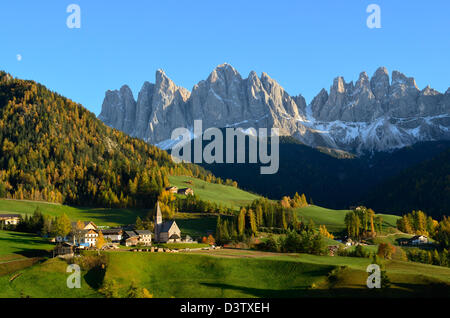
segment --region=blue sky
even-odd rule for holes
[[[242,0],[176,0],[162,1],[44,0],[38,1],[17,0],[0,2],[0,68],[17,77],[35,80],[83,105],[98,115],[106,89],[119,89],[124,84],[128,84],[136,95],[145,80],[154,82],[155,71],[160,68],[178,85],[191,89],[194,84],[207,77],[214,67],[225,62],[232,64],[245,78],[252,69],[258,73],[265,72],[275,79],[292,95],[303,94],[308,102],[324,87],[328,89],[334,77],[341,75],[348,81],[357,79],[360,72],[364,70],[371,76],[378,66],[386,66],[390,72],[397,70],[415,78],[420,89],[428,84],[443,93],[450,85],[450,1],[341,0],[290,1]],[[68,29],[66,8],[73,2],[81,7],[81,29]],[[368,29],[366,8],[373,2],[381,7],[381,29]],[[18,62],[17,54],[23,57]]]

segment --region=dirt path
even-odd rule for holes
[[[377,236],[374,238],[379,238],[388,237],[394,235],[407,235],[407,233],[399,232],[395,232],[397,233],[390,233],[386,235],[383,235]]]

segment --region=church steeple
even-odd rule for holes
[[[162,215],[159,203],[159,201],[157,201],[156,212],[154,222],[155,241],[158,242],[160,241],[160,233],[162,225]]]
[[[162,222],[162,215],[159,203],[159,200],[157,203],[156,211],[155,224],[161,224]]]

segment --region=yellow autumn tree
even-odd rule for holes
[[[96,247],[99,249],[101,249],[106,243],[106,242],[103,235],[101,231],[99,231],[97,239]]]
[[[328,231],[325,225],[320,225],[319,227],[319,231],[321,235],[327,238],[334,239],[334,236],[330,233]]]

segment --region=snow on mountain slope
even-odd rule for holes
[[[161,69],[157,71],[155,84],[145,82],[136,102],[128,86],[124,86],[118,91],[110,91],[106,93],[99,118],[109,125],[165,149],[172,147],[174,142],[170,141],[171,133],[177,127],[193,127],[193,121],[200,118],[203,122],[203,130],[212,127],[239,127],[245,130],[251,127],[258,128],[279,128],[280,134],[292,136],[309,146],[331,148],[359,154],[369,151],[388,151],[423,141],[450,139],[450,87],[444,95],[429,87],[419,90],[414,79],[396,71],[392,71],[392,82],[385,67],[379,67],[371,78],[363,71],[356,82],[347,83],[342,77],[335,78],[329,90],[322,89],[316,97],[307,105],[305,100],[301,95],[291,96],[274,80],[264,73],[259,77],[253,70],[245,80],[230,64],[221,64],[206,79],[195,85],[191,92],[174,84]]]

